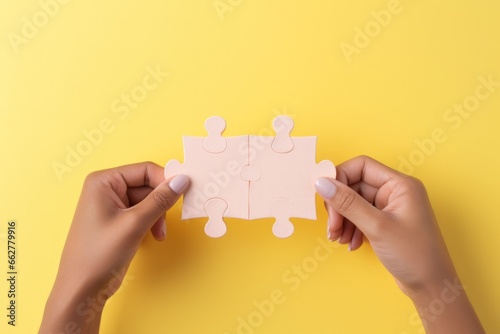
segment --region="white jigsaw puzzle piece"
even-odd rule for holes
[[[316,207],[316,191],[314,187],[315,180],[321,176],[335,178],[336,172],[334,165],[329,161],[323,161],[318,164],[316,162],[316,137],[291,137],[293,149],[287,152],[286,148],[291,146],[281,132],[281,137],[280,152],[276,152],[276,139],[250,136],[250,151],[257,152],[250,161],[250,166],[244,168],[242,177],[250,182],[250,219],[276,217],[276,222],[273,228],[273,233],[280,238],[287,237],[293,233],[293,227],[288,219],[292,217],[317,220]],[[281,124],[285,124],[284,132],[289,135],[289,131],[293,126],[293,122],[289,117],[287,121],[281,120]],[[259,177],[251,179],[247,175],[259,175]]]
[[[316,137],[294,137],[294,150],[286,154],[276,153],[270,144],[264,145],[251,163],[251,169],[260,171],[260,179],[250,182],[250,219],[256,219],[272,217],[271,213],[273,209],[272,204],[276,199],[289,199],[293,204],[293,212],[288,216],[309,219],[316,219],[316,208],[314,184],[318,166],[315,161]],[[334,168],[332,163],[332,169],[323,176],[335,176]]]
[[[294,225],[289,221],[292,217],[316,220],[315,180],[320,177],[336,178],[335,166],[329,161],[316,162],[316,137],[289,137],[294,125],[291,118],[279,115],[273,122],[277,137],[250,136],[222,137],[226,124],[221,117],[210,117],[205,124],[208,134],[207,138],[184,136],[184,165],[175,160],[169,161],[165,168],[165,177],[169,178],[178,174],[187,174],[191,180],[191,186],[184,196],[182,215],[182,219],[209,217],[205,230],[206,234],[212,237],[220,237],[228,231],[222,217],[228,217],[244,219],[277,218],[273,228],[274,235],[281,238],[289,237],[294,232]]]
[[[190,188],[186,193],[183,200],[182,219],[207,217],[204,206],[209,199],[219,198],[225,201],[228,206],[224,216],[243,219],[248,219],[248,182],[241,179],[241,171],[248,162],[248,155],[245,148],[248,144],[248,136],[226,138],[227,148],[222,152],[214,154],[206,151],[203,146],[205,138],[184,136],[184,165],[175,160],[168,162],[165,168],[165,177],[169,178],[178,174],[184,174],[190,177],[191,183]]]

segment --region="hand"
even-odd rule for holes
[[[121,284],[126,272],[142,241],[149,229],[157,240],[165,240],[165,213],[189,187],[189,179],[185,176],[179,175],[170,180],[164,180],[163,168],[153,163],[140,163],[92,173],[86,178],[81,195],[65,245],[56,281],[46,306],[40,333],[98,333],[100,317],[105,303],[117,290]]]
[[[395,171],[368,157],[358,157],[337,166],[337,179],[319,178],[316,183],[316,189],[324,199],[329,215],[328,238],[333,241],[338,239],[340,243],[349,243],[350,250],[356,250],[362,245],[364,237],[368,239],[375,253],[386,268],[395,278],[399,286],[414,302],[426,328],[428,333],[483,333],[482,328],[463,290],[441,234],[424,186],[421,182],[414,178]],[[454,286],[459,295],[453,295],[453,303],[445,303],[452,299],[449,295],[442,303],[447,306],[441,315],[429,314],[429,304],[442,299],[450,285]]]

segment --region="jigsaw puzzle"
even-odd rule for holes
[[[205,126],[208,136],[204,137],[184,136],[184,164],[172,159],[165,167],[165,177],[169,178],[178,174],[184,174],[190,177],[191,185],[183,198],[182,219],[209,217],[204,231],[208,236],[216,238],[225,235],[227,228],[223,218],[227,217],[251,220],[263,218],[276,218],[272,231],[278,238],[286,238],[293,234],[294,226],[290,221],[291,217],[316,220],[315,190],[314,185],[316,178],[327,177],[335,178],[337,172],[332,162],[326,160],[316,164],[316,137],[291,137],[291,132],[294,126],[293,120],[286,116],[277,116],[272,123],[277,136],[271,137],[249,135],[233,137],[222,137],[226,127],[225,119],[214,116],[206,119]]]

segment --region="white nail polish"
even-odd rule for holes
[[[169,183],[170,188],[177,194],[179,195],[185,192],[189,184],[189,179],[187,176],[183,175],[176,175]]]
[[[325,199],[331,199],[334,195],[336,191],[336,186],[329,180],[325,178],[320,178],[316,180],[315,184],[315,188],[318,193]]]

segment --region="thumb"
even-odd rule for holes
[[[381,213],[380,211],[368,202],[356,192],[346,185],[336,180],[328,178],[320,178],[315,182],[315,187],[317,191],[324,200],[327,205],[332,208],[338,213],[349,220],[361,230],[365,235],[369,236],[370,227],[373,227],[373,222],[377,220]]]
[[[134,216],[145,223],[144,228],[148,229],[168,210],[172,207],[186,190],[188,188],[190,181],[188,177],[184,175],[178,175],[169,181],[165,181],[160,184],[146,197],[140,202],[130,209],[131,212],[134,212]]]

